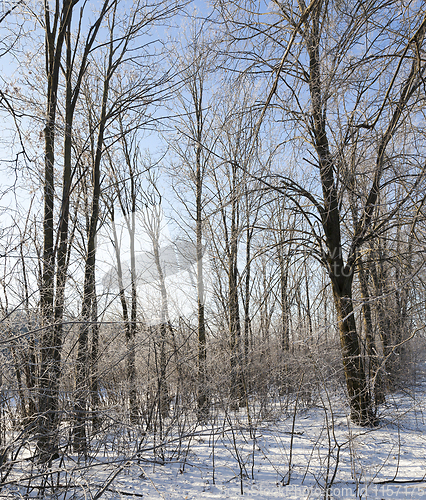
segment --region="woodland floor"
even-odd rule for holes
[[[343,398],[325,393],[318,394],[317,400],[294,413],[290,404],[286,413],[278,403],[272,404],[267,413],[253,405],[250,426],[245,409],[228,415],[218,410],[212,424],[202,426],[186,421],[170,427],[162,443],[147,435],[138,441],[136,432],[112,426],[102,439],[94,440],[87,460],[78,460],[77,456],[70,454],[55,462],[49,474],[23,458],[32,450],[23,446],[16,457],[16,463],[3,481],[0,498],[115,499],[145,498],[150,499],[231,499],[244,497],[268,500],[280,498],[291,499],[335,498],[350,499],[426,499],[426,380],[423,378],[409,389],[392,395],[380,410],[380,425],[375,428],[361,428],[349,423]]]

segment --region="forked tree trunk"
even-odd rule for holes
[[[43,230],[44,238],[42,282],[40,293],[40,305],[43,324],[43,330],[41,342],[41,362],[39,378],[39,414],[38,443],[41,459],[47,461],[58,454],[56,439],[58,421],[57,417],[64,307],[70,244],[69,226],[69,214],[72,174],[71,169],[72,151],[72,128],[76,104],[79,97],[81,84],[87,68],[87,61],[103,19],[109,7],[109,2],[105,0],[96,22],[91,27],[89,36],[84,44],[84,50],[77,67],[75,56],[77,48],[72,49],[71,30],[71,20],[73,9],[78,1],[63,0],[61,8],[58,2],[52,13],[49,2],[45,2],[45,46],[47,81],[47,99],[46,122],[44,130],[45,145],[44,214]],[[65,41],[67,49],[65,64],[66,91],[65,106],[65,124],[63,166],[63,189],[59,216],[59,243],[55,257],[53,215],[54,217],[55,157],[54,151],[55,145],[57,102],[60,75],[63,68],[62,53]],[[55,269],[56,267],[56,297],[54,291]],[[83,15],[83,7],[79,14]]]
[[[312,11],[312,20],[309,33],[305,40],[309,58],[309,85],[312,109],[312,132],[314,139],[314,143],[319,162],[319,169],[323,198],[323,207],[321,214],[327,252],[323,257],[326,266],[332,283],[334,301],[336,309],[345,377],[349,398],[351,418],[354,422],[363,425],[370,425],[374,420],[368,388],[361,352],[360,341],[357,331],[353,309],[352,294],[354,249],[350,253],[346,266],[343,260],[343,251],[341,235],[341,226],[338,190],[336,184],[334,159],[330,149],[327,132],[326,111],[327,99],[324,94],[321,71],[320,46],[321,28],[320,24],[321,14],[321,4],[317,4]]]
[[[58,455],[57,430],[57,414],[59,390],[59,367],[61,346],[57,342],[57,334],[54,323],[54,280],[55,258],[54,235],[55,159],[55,143],[57,100],[62,52],[65,37],[71,18],[73,2],[65,0],[62,7],[57,9],[53,14],[54,20],[52,21],[48,4],[45,5],[45,28],[46,32],[45,41],[47,88],[47,98],[46,121],[44,130],[45,154],[44,188],[43,253],[43,266],[40,295],[40,306],[42,319],[41,362],[38,383],[39,396],[38,405],[39,410],[37,436],[37,444],[41,461],[47,462]]]

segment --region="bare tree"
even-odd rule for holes
[[[136,382],[135,345],[138,328],[137,318],[138,314],[138,307],[137,286],[138,278],[136,266],[136,232],[137,212],[142,199],[142,182],[145,173],[144,162],[139,148],[138,139],[140,132],[136,130],[126,134],[121,115],[119,121],[122,135],[120,139],[120,151],[119,155],[108,154],[108,161],[112,179],[113,193],[107,202],[108,210],[110,215],[117,268],[117,276],[119,293],[126,333],[127,353],[126,361],[127,365],[127,379],[129,386],[129,396],[130,418],[132,422],[138,422],[138,408]],[[115,221],[115,205],[117,201],[126,226],[130,241],[130,305],[127,298],[128,294],[128,283],[124,284],[121,256],[121,247]],[[120,169],[121,162],[125,165]]]
[[[117,87],[114,80],[117,73],[130,64],[130,52],[133,44],[155,21],[159,15],[166,17],[174,11],[174,6],[166,3],[153,6],[151,10],[145,10],[140,3],[134,5],[132,11],[122,18],[118,12],[119,4],[115,2],[108,17],[108,32],[105,44],[105,52],[103,60],[98,68],[102,88],[100,92],[100,104],[96,118],[91,124],[88,133],[89,140],[96,136],[96,140],[92,146],[92,187],[90,217],[85,265],[83,297],[76,366],[76,392],[74,438],[74,447],[77,451],[85,453],[87,449],[86,428],[86,410],[88,395],[88,349],[89,327],[92,316],[92,308],[95,292],[96,238],[100,216],[101,172],[104,148],[109,146],[105,142],[106,127],[127,111],[146,107],[147,103],[154,101],[151,92],[159,87],[163,80],[146,79],[145,74],[132,79],[123,86],[119,78]],[[93,102],[89,84],[86,88],[86,98],[89,103]],[[134,316],[136,309],[132,308],[131,323],[136,324]],[[123,137],[125,131],[121,130],[118,137]],[[133,58],[134,63],[138,63],[138,58]]]
[[[247,386],[244,377],[244,346],[242,340],[240,304],[241,281],[244,267],[239,257],[244,236],[248,236],[245,251],[251,239],[250,219],[256,219],[256,206],[261,200],[255,188],[251,192],[251,187],[255,184],[250,176],[258,160],[258,150],[253,143],[252,131],[255,115],[249,108],[255,98],[250,85],[250,81],[243,78],[232,84],[224,77],[221,90],[222,98],[215,114],[215,128],[218,134],[214,152],[215,168],[211,169],[211,181],[214,187],[212,201],[215,205],[216,217],[210,217],[209,224],[212,246],[220,264],[221,272],[225,271],[227,281],[224,298],[228,318],[230,357],[230,397],[232,407],[246,404]],[[243,197],[247,188],[246,194],[253,196],[253,204]],[[245,271],[250,275],[249,266]],[[248,263],[252,262],[249,256]],[[246,296],[245,301],[249,304]]]
[[[209,412],[209,393],[207,379],[207,353],[204,270],[203,257],[204,252],[203,237],[203,230],[205,218],[206,195],[204,191],[205,176],[213,153],[215,137],[211,130],[214,95],[211,78],[216,64],[214,58],[218,55],[214,50],[215,41],[206,37],[204,24],[194,20],[190,26],[188,36],[178,49],[181,55],[179,61],[183,84],[176,93],[175,100],[182,111],[182,116],[172,121],[176,135],[170,143],[171,147],[177,158],[176,163],[172,169],[174,191],[185,208],[191,222],[195,224],[196,257],[197,265],[197,324],[198,339],[197,410],[200,419],[205,419]],[[189,201],[187,195],[181,197],[180,192],[181,185],[189,185],[195,199],[195,203]]]
[[[393,18],[407,37],[392,37],[387,27],[388,7],[373,1],[366,6],[360,2],[350,8],[345,4],[313,0],[309,5],[275,2],[267,22],[260,23],[260,11],[254,12],[248,4],[246,13],[250,22],[232,23],[240,13],[234,4],[224,6],[229,37],[235,40],[256,40],[263,53],[252,45],[253,52],[241,51],[245,61],[249,58],[259,73],[269,74],[272,81],[261,114],[262,121],[268,112],[278,108],[283,111],[284,130],[294,145],[300,147],[297,157],[311,172],[308,176],[315,185],[315,190],[306,182],[285,174],[275,176],[281,188],[303,197],[316,209],[317,215],[305,210],[322,261],[330,278],[339,325],[342,354],[352,418],[355,422],[365,425],[372,423],[374,419],[353,306],[352,285],[356,267],[357,251],[365,241],[372,238],[383,221],[375,216],[384,183],[398,182],[399,176],[392,177],[388,156],[396,148],[395,137],[405,124],[409,112],[415,112],[417,95],[425,68],[420,52],[423,45],[426,22],[416,11],[414,17]],[[365,172],[367,155],[370,159],[369,188],[358,194],[360,212],[350,231],[347,225],[345,205],[352,177],[358,180]],[[377,41],[360,54],[354,48],[371,34],[369,20],[375,18]],[[419,166],[412,166],[411,190],[420,181]],[[381,41],[386,36],[393,38],[384,57]],[[300,143],[299,136],[306,137],[307,143]],[[402,142],[401,158],[407,151]],[[286,33],[283,40],[277,34]],[[388,220],[392,212],[385,215]]]
[[[41,415],[39,429],[39,448],[43,460],[48,460],[52,457],[57,456],[55,435],[60,351],[60,347],[55,337],[54,320],[54,281],[55,257],[54,226],[54,204],[55,182],[54,170],[55,164],[55,140],[58,90],[61,67],[62,53],[66,35],[71,21],[72,12],[74,5],[72,1],[66,1],[61,7],[57,6],[52,14],[49,3],[45,3],[45,26],[46,34],[45,43],[47,88],[46,97],[46,122],[44,130],[45,150],[44,197],[44,213],[43,232],[44,236],[43,255],[43,271],[40,295],[41,314],[43,319],[44,329],[41,346],[41,363],[39,383],[39,411]]]
[[[151,244],[153,259],[156,271],[157,283],[161,298],[159,312],[159,322],[151,328],[155,330],[154,334],[159,337],[158,348],[159,346],[158,361],[159,368],[157,377],[158,393],[158,407],[161,420],[169,416],[170,402],[169,385],[167,379],[167,371],[169,356],[167,347],[174,338],[169,313],[169,302],[165,279],[166,278],[163,263],[160,257],[162,231],[164,223],[162,209],[162,196],[157,185],[158,181],[157,174],[150,169],[148,177],[149,186],[144,193],[144,205],[140,213],[140,217],[142,225],[147,234]]]

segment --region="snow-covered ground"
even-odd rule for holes
[[[276,403],[260,416],[260,410],[253,404],[250,423],[245,410],[227,415],[217,410],[214,422],[204,427],[182,422],[177,426],[169,428],[163,444],[147,435],[136,440],[132,431],[111,432],[107,440],[99,441],[87,461],[78,461],[76,456],[68,455],[63,462],[57,461],[51,474],[42,476],[36,466],[25,462],[16,464],[5,479],[0,498],[121,499],[142,498],[153,499],[232,499],[236,498],[281,499],[335,498],[344,499],[426,499],[426,383],[390,397],[380,413],[380,425],[375,428],[361,428],[350,423],[342,399],[322,393],[315,403],[294,413],[291,404],[286,412]]]

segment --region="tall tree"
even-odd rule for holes
[[[147,234],[151,244],[153,261],[155,266],[157,280],[156,281],[160,293],[159,320],[158,324],[154,326],[155,335],[159,337],[159,363],[157,377],[158,395],[158,409],[161,420],[169,416],[170,404],[171,400],[169,392],[169,384],[167,378],[167,370],[169,357],[167,348],[171,341],[174,345],[174,336],[169,314],[169,300],[166,285],[164,263],[161,258],[161,244],[164,220],[163,219],[162,196],[158,187],[158,178],[156,173],[151,169],[148,176],[149,187],[145,190],[143,204],[140,214],[140,218],[143,228]]]
[[[43,323],[42,337],[40,342],[41,356],[40,376],[38,381],[39,391],[38,445],[42,461],[57,455],[55,437],[57,430],[57,413],[63,321],[65,303],[64,299],[70,250],[69,218],[72,187],[75,169],[73,165],[72,147],[73,127],[75,112],[79,98],[82,80],[87,70],[89,56],[94,49],[101,24],[112,3],[108,0],[103,2],[92,24],[88,24],[86,32],[82,28],[82,20],[87,11],[84,7],[79,11],[79,18],[73,23],[72,15],[78,0],[54,5],[46,1],[43,6],[43,19],[37,17],[44,32],[45,79],[46,83],[44,121],[44,166],[43,199],[44,207],[43,230],[43,266],[40,284],[40,306]],[[55,151],[58,147],[58,132],[64,130],[63,138],[62,159],[58,161]],[[59,198],[58,221],[55,222],[55,199],[57,187],[62,182],[62,194]],[[58,165],[62,166],[62,181],[57,179]],[[65,90],[62,85],[62,76],[65,80]],[[78,34],[73,37],[74,30]]]
[[[113,187],[112,194],[107,203],[111,221],[117,269],[118,288],[126,334],[127,352],[126,361],[127,381],[129,385],[129,400],[130,418],[132,422],[138,421],[138,413],[136,379],[135,345],[137,330],[138,305],[137,288],[138,279],[136,265],[136,219],[141,199],[142,181],[144,177],[144,163],[140,150],[138,141],[140,132],[136,129],[126,135],[125,128],[121,115],[119,119],[121,135],[120,142],[120,151],[118,155],[107,154]],[[115,223],[115,205],[117,201],[126,227],[129,238],[130,262],[130,302],[127,288],[129,284],[124,282],[124,277],[121,259],[121,246]]]
[[[44,129],[44,209],[43,232],[44,239],[43,250],[43,268],[40,293],[40,305],[44,328],[41,343],[41,362],[39,382],[39,414],[38,445],[42,460],[48,460],[52,457],[57,455],[56,446],[56,414],[58,394],[58,368],[60,356],[60,348],[55,337],[54,316],[54,283],[55,257],[54,224],[55,168],[55,143],[58,89],[61,72],[62,53],[67,32],[70,28],[72,12],[76,2],[71,0],[65,0],[62,5],[56,4],[52,13],[50,3],[45,1],[44,10],[46,77],[47,81],[46,100],[46,121]]]
[[[356,267],[357,251],[365,241],[374,237],[384,220],[376,217],[376,208],[385,184],[399,182],[400,176],[391,169],[388,153],[408,158],[407,141],[403,141],[398,145],[394,140],[400,129],[409,135],[416,133],[406,118],[418,109],[416,100],[426,67],[420,55],[424,42],[426,23],[423,10],[420,14],[413,4],[408,7],[409,15],[400,15],[397,1],[384,5],[377,1],[348,3],[312,0],[308,6],[303,2],[273,2],[270,13],[253,10],[251,4],[243,2],[245,10],[238,10],[237,3],[222,4],[227,35],[233,42],[242,42],[241,59],[246,67],[248,58],[251,63],[250,69],[271,76],[256,131],[268,113],[278,109],[282,110],[283,132],[292,143],[296,160],[304,165],[305,175],[298,178],[283,173],[276,177],[279,188],[303,196],[318,213],[303,209],[305,216],[311,227],[320,258],[330,278],[339,325],[341,348],[352,421],[368,426],[374,419],[353,307],[352,286]],[[360,211],[357,223],[349,228],[347,194],[352,184],[351,177],[355,178]],[[409,188],[411,192],[421,179],[422,165],[411,162]],[[359,178],[368,176],[369,189],[359,190]],[[392,217],[397,204],[405,203],[405,198],[396,201],[386,219]],[[247,40],[251,40],[251,51],[247,51]],[[305,145],[299,138],[306,137]]]
[[[178,120],[171,121],[177,134],[170,143],[172,150],[176,156],[176,165],[173,165],[173,187],[179,199],[184,205],[191,221],[195,226],[197,293],[197,334],[198,338],[197,411],[200,419],[205,419],[209,411],[209,396],[207,376],[207,349],[205,303],[203,227],[204,227],[206,198],[204,190],[205,175],[213,153],[215,138],[211,128],[214,96],[211,79],[216,63],[214,59],[218,54],[214,51],[215,41],[206,37],[204,24],[194,20],[190,26],[188,36],[178,49],[181,54],[179,61],[183,84],[176,93],[176,101],[182,113]],[[180,196],[181,185],[189,185],[196,202],[189,202],[187,195]]]
[[[74,449],[79,452],[87,453],[86,420],[87,403],[90,385],[87,371],[88,363],[89,328],[96,291],[95,286],[96,238],[100,218],[101,171],[104,149],[109,146],[105,142],[106,128],[119,118],[125,112],[134,109],[146,107],[147,102],[152,102],[153,98],[150,93],[160,85],[158,80],[153,81],[143,74],[133,78],[128,78],[126,82],[116,78],[116,74],[125,69],[131,70],[129,53],[135,42],[155,20],[160,11],[165,16],[170,15],[173,8],[167,9],[166,3],[153,6],[151,11],[144,9],[144,5],[139,2],[133,5],[131,12],[122,16],[119,12],[119,3],[115,1],[108,16],[108,31],[104,45],[105,52],[99,63],[94,59],[95,74],[101,83],[99,91],[100,104],[97,110],[93,102],[91,82],[86,87],[86,99],[95,119],[89,123],[88,137],[89,143],[96,137],[92,145],[92,185],[90,219],[87,237],[87,251],[85,260],[84,283],[76,365],[76,390],[74,440]],[[138,64],[140,58],[134,57],[131,62]],[[121,130],[119,137],[128,132]]]
[[[209,173],[209,182],[212,186],[212,200],[215,204],[216,220],[210,217],[209,223],[212,245],[226,275],[226,305],[229,335],[230,361],[230,391],[231,405],[235,408],[246,403],[246,386],[244,375],[240,304],[241,274],[239,256],[245,225],[249,225],[249,215],[244,221],[244,196],[245,188],[250,182],[250,173],[257,160],[257,148],[253,146],[252,131],[254,116],[250,108],[255,98],[248,80],[243,78],[231,84],[224,74],[221,89],[222,98],[215,111],[215,129],[218,133],[214,153],[215,166]]]

